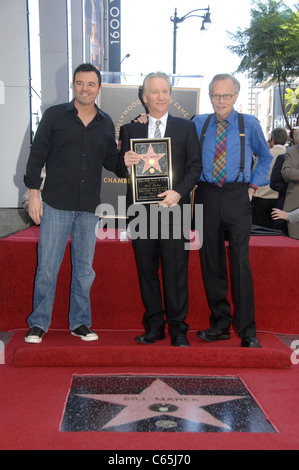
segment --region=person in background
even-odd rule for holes
[[[206,341],[226,340],[230,338],[230,327],[233,320],[230,305],[227,299],[228,281],[225,235],[228,239],[231,261],[232,285],[235,308],[235,325],[243,347],[261,347],[256,335],[254,295],[252,274],[249,259],[249,242],[252,224],[252,215],[251,200],[258,187],[267,184],[272,157],[258,120],[254,116],[238,114],[234,109],[240,90],[240,84],[232,75],[220,74],[214,77],[210,84],[209,92],[214,111],[212,115],[197,115],[194,120],[202,149],[202,170],[196,193],[196,203],[203,204],[203,244],[201,250],[202,272],[211,313],[210,318],[210,328],[197,333],[198,337]],[[254,152],[257,156],[257,163],[251,173],[252,156]]]
[[[270,184],[264,186],[260,186],[254,194],[252,199],[253,213],[253,224],[256,225],[268,228],[274,228],[271,216],[272,209],[277,206],[279,193],[271,189]],[[286,129],[282,128],[276,128],[271,131],[271,136],[268,142],[269,144],[270,152],[273,157],[272,163],[270,169],[270,173],[269,177],[271,176],[272,170],[278,156],[285,154],[286,149],[285,147],[288,136]]]
[[[294,135],[295,129],[292,128],[289,133],[289,138],[288,147],[291,147],[295,145],[294,139]]]
[[[294,146],[287,148],[285,159],[283,164],[281,173],[283,178],[288,184],[284,204],[283,210],[288,213],[293,211],[293,210],[297,209],[299,202],[299,130],[298,128],[294,134]],[[293,223],[288,222],[288,231],[289,237],[297,239],[299,238],[299,222]]]
[[[288,213],[288,212],[275,208],[272,212],[272,216],[274,220],[278,220],[278,219],[287,221],[288,222],[291,224],[298,223],[299,221],[299,208],[293,211]],[[299,235],[298,238],[296,239],[299,239]]]
[[[37,131],[28,160],[24,181],[29,190],[29,214],[35,224],[40,225],[40,237],[38,247],[38,264],[34,292],[33,311],[27,320],[30,329],[25,336],[25,341],[29,343],[40,343],[51,323],[52,311],[58,274],[68,240],[71,234],[72,276],[70,291],[69,326],[72,334],[86,341],[98,340],[98,335],[90,329],[91,319],[90,291],[95,275],[92,266],[95,248],[97,218],[94,211],[100,202],[100,195],[102,166],[112,171],[116,170],[118,155],[115,139],[114,126],[110,117],[96,106],[95,101],[101,89],[101,74],[92,64],[82,64],[75,70],[73,80],[74,98],[71,102],[50,107],[45,111]],[[41,199],[39,190],[42,182],[41,171],[46,165],[46,176]]]
[[[288,184],[283,178],[281,172],[283,164],[285,160],[285,153],[281,155],[278,155],[274,164],[272,170],[270,177],[270,188],[274,191],[278,191],[278,197],[276,205],[276,208],[282,210],[284,205],[285,196]],[[278,219],[274,218],[273,221],[273,229],[280,230],[283,234],[288,236],[288,231],[287,224],[286,220]]]

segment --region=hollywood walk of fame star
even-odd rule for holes
[[[143,174],[149,169],[153,167],[154,168],[161,173],[162,173],[162,171],[159,164],[159,160],[166,155],[165,154],[165,153],[160,154],[156,154],[151,144],[150,145],[148,149],[148,153],[143,155],[140,155],[141,159],[145,162],[144,167],[142,172]]]
[[[106,429],[111,427],[164,415],[176,417],[198,423],[201,423],[230,430],[231,428],[223,422],[217,419],[208,412],[203,409],[204,406],[247,398],[243,396],[211,395],[182,395],[170,386],[160,379],[156,379],[151,385],[146,388],[139,394],[81,394],[76,396],[121,405],[125,408],[101,428]]]

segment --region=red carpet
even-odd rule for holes
[[[49,331],[40,345],[29,345],[24,342],[24,332],[17,331],[12,342],[15,348],[11,364],[15,367],[70,367],[74,366],[85,367],[124,367],[128,366],[139,367],[176,367],[243,368],[262,368],[285,369],[291,366],[289,349],[274,334],[264,333],[258,335],[262,345],[262,349],[248,349],[240,347],[240,339],[232,333],[232,339],[215,344],[202,342],[197,338],[195,332],[190,332],[188,337],[191,344],[191,348],[178,348],[170,346],[169,339],[158,342],[154,345],[140,345],[134,342],[134,337],[141,332],[123,332],[109,331],[99,332],[100,341],[89,343],[84,342],[72,336],[67,332]]]
[[[269,331],[285,334],[299,334],[299,241],[279,236],[254,236],[250,242],[250,257],[254,280],[257,328],[262,331]],[[132,246],[130,242],[121,242],[117,240],[97,240],[94,266],[96,277],[91,294],[93,318],[93,329],[142,329],[141,321],[144,310],[140,296],[138,278]],[[37,247],[39,227],[32,227],[0,241],[0,262],[2,269],[0,288],[1,307],[0,332],[27,327],[26,320],[32,309],[32,298],[37,259]],[[209,310],[206,300],[201,274],[198,250],[191,250],[190,254],[189,273],[189,292],[190,306],[188,316],[188,322],[192,330],[205,329],[208,325]],[[70,256],[70,248],[68,245],[59,275],[51,327],[55,329],[68,329],[67,315],[69,304],[69,289],[71,273]]]
[[[218,450],[299,450],[299,365],[290,364],[291,352],[273,333],[299,334],[299,282],[299,242],[282,237],[252,237],[250,244],[250,255],[255,285],[258,335],[262,345],[262,350],[240,348],[240,339],[234,334],[230,340],[217,343],[203,343],[196,338],[195,331],[207,327],[209,313],[205,298],[201,276],[198,250],[190,251],[190,310],[188,319],[191,329],[189,336],[191,348],[171,348],[169,339],[150,346],[134,344],[134,337],[140,333],[143,308],[139,293],[138,278],[131,243],[115,241],[98,241],[94,266],[97,275],[92,292],[93,328],[99,331],[100,341],[96,343],[85,343],[71,335],[67,329],[68,293],[70,278],[70,251],[68,246],[59,276],[51,329],[40,345],[29,345],[24,342],[26,318],[31,311],[34,278],[36,267],[36,252],[39,229],[35,227],[0,241],[0,261],[2,269],[0,289],[1,306],[0,331],[16,331],[5,350],[5,364],[0,366],[0,450],[106,450],[113,456],[122,450],[134,451],[153,450],[162,453],[167,451]],[[137,376],[238,377],[244,384],[276,432],[272,433],[236,432],[177,433],[135,432],[59,432],[70,388],[74,375],[106,375]]]
[[[16,333],[6,348],[6,364],[0,367],[0,395],[1,411],[0,450],[26,450],[30,449],[45,450],[107,450],[108,455],[114,455],[122,450],[133,451],[153,450],[162,453],[166,451],[217,450],[240,450],[244,449],[255,450],[299,450],[299,393],[298,388],[299,366],[292,365],[290,369],[265,369],[226,368],[177,367],[175,363],[170,368],[148,366],[144,367],[125,366],[121,367],[82,367],[78,366],[66,367],[13,367],[12,362],[16,350],[24,346],[35,348],[35,346],[23,344],[23,332]],[[233,432],[183,433],[169,432],[165,433],[145,432],[114,433],[108,432],[60,432],[59,430],[72,380],[74,375],[121,375],[125,376],[144,375],[154,376],[161,375],[175,376],[230,377],[239,377],[276,431],[275,433],[251,433]],[[36,347],[60,347],[62,338],[69,348],[74,340],[78,342],[78,350],[88,348],[77,338],[71,337],[67,332],[49,332],[43,343]],[[275,346],[270,335],[261,334],[261,340],[265,348]],[[136,351],[153,350],[152,346],[146,347],[136,345]],[[105,336],[103,331],[101,344],[105,345]],[[219,349],[224,351],[227,347],[222,343]],[[202,347],[197,346],[198,353]],[[283,345],[282,350],[287,351]]]

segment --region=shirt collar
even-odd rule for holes
[[[66,104],[66,111],[73,111],[75,109],[74,102],[74,98],[73,100]]]
[[[278,149],[284,149],[285,151],[286,146],[281,144],[276,144],[272,147]]]
[[[159,119],[164,126],[166,127],[168,117],[169,113],[167,112],[166,114]],[[156,122],[158,119],[155,118],[150,115],[149,116],[149,125],[150,127],[154,127]]]
[[[237,113],[235,109],[233,109],[231,113],[227,116],[225,120],[230,124],[234,124],[234,122],[236,118]],[[216,124],[217,118],[216,113],[214,113],[215,121]]]
[[[73,100],[68,103],[67,103],[66,107],[66,111],[72,111],[78,113],[77,109],[74,104],[75,100],[74,98]],[[95,102],[95,106],[97,110],[97,117],[105,117],[105,115],[99,107],[98,107]]]

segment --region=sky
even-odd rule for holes
[[[122,0],[121,6],[122,24],[122,58],[129,54],[122,64],[122,72],[134,75],[146,74],[157,70],[172,74],[173,68],[173,24],[170,20],[177,7],[177,16],[181,18],[192,10],[210,8],[212,23],[208,31],[200,31],[203,19],[196,17],[187,19],[182,23],[178,25],[177,40],[177,66],[176,73],[180,75],[200,75],[204,77],[187,80],[190,86],[201,87],[200,113],[206,113],[212,110],[208,95],[208,86],[213,76],[219,73],[235,73],[241,60],[238,56],[227,50],[227,46],[233,43],[226,32],[235,33],[239,26],[242,30],[250,25],[250,16],[251,0],[183,0]],[[248,81],[246,76],[238,74],[235,76],[241,81],[241,91],[239,99],[236,105],[239,111],[247,112],[248,96]],[[285,4],[291,6],[297,2],[285,0]],[[204,15],[205,11],[200,11],[193,14]]]

